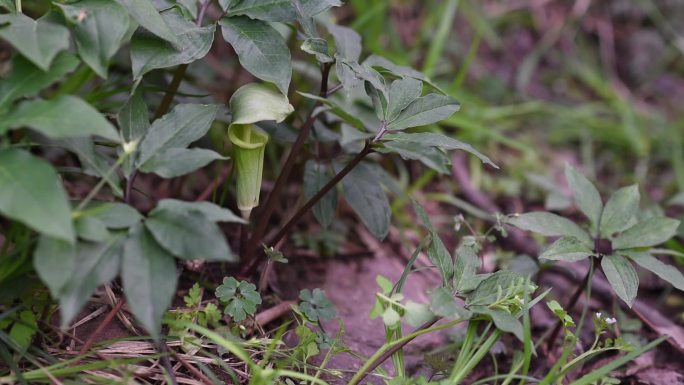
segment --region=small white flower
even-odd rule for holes
[[[602,319],[601,318],[602,313],[601,312],[598,312],[596,313],[595,314],[598,319]]]
[[[606,318],[605,320],[607,324],[611,325],[617,322],[615,318]]]

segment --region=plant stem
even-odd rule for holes
[[[22,0],[15,0],[15,6],[17,13],[22,13]]]
[[[479,347],[460,370],[453,373],[449,380],[449,384],[457,384],[465,378],[474,368],[482,359],[492,346],[500,337],[502,334],[501,330],[495,329],[489,336]]]
[[[310,209],[344,178],[356,165],[362,161],[364,157],[373,151],[370,142],[364,146],[361,152],[356,155],[350,162],[331,179],[293,215],[268,244],[276,244],[289,233],[292,229]],[[245,261],[245,266],[241,272],[242,277],[248,275],[256,266],[257,261],[254,257]],[[248,243],[248,247],[245,252],[245,256],[250,255],[250,251],[249,247],[253,247],[251,244],[255,239],[258,240],[257,228]]]
[[[587,272],[585,276],[580,284],[575,291],[569,302],[566,308],[569,311],[574,307],[587,286],[591,277],[592,269],[590,268]],[[547,351],[550,351],[554,348],[556,340],[561,329],[563,324],[562,320],[558,320],[550,338]]]
[[[458,319],[436,326],[430,327],[438,320],[436,319],[424,324],[414,331],[414,332],[391,343],[387,343],[380,347],[364,364],[356,373],[348,383],[347,385],[356,385],[369,373],[376,368],[396,352],[418,336],[429,333],[445,329],[456,325],[466,320],[463,319]]]
[[[154,116],[153,120],[155,120],[167,113],[188,67],[188,64],[182,64],[177,67],[171,82]],[[195,23],[198,27],[201,26],[206,14],[206,12],[212,1],[213,0],[205,0],[202,4]]]
[[[155,113],[153,120],[155,120],[161,117],[167,113],[169,109],[174,97],[185,74],[188,64],[182,64],[177,67],[175,71],[171,82],[159,106]]]
[[[290,175],[297,157],[301,152],[316,119],[314,112],[322,103],[318,100],[314,104],[294,143],[276,180],[272,190],[266,200],[258,221],[252,234],[247,243],[243,257],[246,266],[253,265],[254,255],[258,243],[264,235],[271,217],[277,205],[281,191]],[[326,97],[328,93],[328,82],[329,74],[332,64],[328,62],[321,67],[321,82],[319,96]]]
[[[76,208],[74,212],[79,212],[92,200],[107,182],[109,178],[124,161],[128,157],[129,153],[123,152],[117,159],[115,163],[107,170],[100,180],[95,186],[79,204]]]

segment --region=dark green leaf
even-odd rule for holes
[[[0,122],[0,135],[10,129],[29,127],[47,136],[55,139],[95,135],[117,142],[119,141],[119,136],[115,128],[93,107],[81,99],[70,95],[63,95],[49,100],[31,100],[22,103]]]
[[[247,315],[254,315],[256,312],[257,305],[261,304],[262,300],[254,284],[244,281],[238,281],[232,277],[227,277],[223,279],[223,283],[216,288],[215,295],[221,302],[226,303],[226,307],[224,313],[229,315],[237,322],[243,321]]]
[[[538,258],[552,260],[563,260],[573,262],[579,261],[587,258],[593,254],[592,249],[585,244],[581,242],[576,238],[571,236],[564,236],[557,240],[545,250],[543,252]]]
[[[75,268],[76,258],[76,247],[68,242],[45,235],[41,235],[38,240],[37,246],[33,256],[34,268],[43,282],[48,288],[53,298],[58,298],[62,290],[68,282]]]
[[[425,145],[421,143],[394,142],[390,141],[384,143],[384,147],[378,148],[375,150],[382,153],[396,153],[406,160],[417,160],[441,174],[449,174],[450,172],[449,166],[451,163],[450,158],[442,151],[436,148]]]
[[[490,165],[498,169],[499,167],[489,158],[478,151],[470,145],[441,134],[428,132],[414,133],[398,132],[400,133],[391,133],[385,134],[382,138],[383,141],[390,141],[408,143],[419,143],[424,145],[436,147],[445,150],[462,150],[470,153],[479,158],[482,162]]]
[[[267,21],[278,21],[283,22],[295,20],[296,16],[295,10],[291,3],[291,0],[238,0],[229,6],[229,16],[240,15],[244,15],[253,19],[257,19]]]
[[[422,73],[412,68],[404,66],[397,65],[382,57],[373,54],[366,58],[363,63],[366,66],[378,69],[384,72],[388,72],[394,76],[403,77],[411,77],[422,81],[441,93],[444,94],[446,93],[441,89],[427,77]]]
[[[114,195],[118,197],[123,197],[123,191],[120,186],[120,179],[118,174],[109,172],[115,160],[97,151],[94,141],[90,138],[86,137],[79,137],[75,138],[70,138],[59,140],[58,143],[77,155],[85,174],[105,178]]]
[[[389,98],[387,112],[385,117],[387,121],[392,121],[398,117],[401,111],[408,107],[411,103],[421,96],[422,90],[422,81],[412,78],[403,78],[392,81],[388,93]]]
[[[444,287],[439,287],[430,293],[430,310],[435,314],[439,316],[451,318],[461,318],[466,319],[470,317],[470,312],[461,305],[457,303],[450,291]]]
[[[477,283],[473,278],[475,277],[480,266],[480,261],[478,256],[473,247],[462,242],[460,243],[455,252],[456,258],[454,265],[454,285],[458,290],[460,292],[466,292],[475,289]]]
[[[205,27],[199,27],[183,18],[179,11],[174,9],[163,13],[163,17],[179,42],[174,46],[155,37],[142,33],[136,33],[132,38],[130,46],[133,75],[136,79],[153,69],[166,68],[182,64],[188,64],[202,58],[208,53],[213,41],[215,29],[215,24],[211,24]]]
[[[80,0],[79,2],[70,4],[56,4],[63,10],[66,20],[70,23],[78,51],[84,62],[89,66],[102,78],[106,78],[109,61],[118,50],[128,30],[130,21],[126,9],[117,3],[110,0]]]
[[[309,99],[321,102],[323,104],[329,108],[315,111],[317,113],[321,112],[326,111],[338,116],[350,125],[365,132],[366,128],[363,122],[357,117],[350,113],[343,107],[338,104],[333,100],[315,95],[307,93],[297,91],[297,93]]]
[[[120,265],[125,237],[123,233],[111,234],[107,241],[100,243],[79,242],[76,248],[76,259],[68,283],[64,286],[59,295],[59,299],[61,315],[61,324],[64,329],[80,311],[97,287],[110,281],[118,274]]]
[[[158,202],[157,209],[172,212],[179,214],[197,213],[202,215],[206,219],[213,222],[222,222],[247,223],[241,218],[228,209],[219,206],[213,203],[205,201],[199,202],[190,202],[173,199],[163,199]]]
[[[519,320],[509,313],[499,309],[494,309],[483,306],[473,306],[471,308],[474,312],[487,315],[491,318],[497,328],[502,331],[514,334],[520,341],[524,341],[523,328]]]
[[[144,167],[147,162],[171,148],[183,148],[205,135],[211,126],[217,111],[217,106],[213,105],[187,104],[182,104],[175,107],[171,112],[156,120],[150,127],[147,133],[140,144],[140,154],[138,160],[138,165]]]
[[[124,258],[121,275],[127,301],[136,319],[157,341],[160,337],[162,317],[170,305],[175,294],[177,282],[176,267],[174,258],[158,244],[143,226],[138,225],[131,233],[125,244]]]
[[[126,8],[132,17],[143,27],[157,36],[171,43],[176,44],[178,43],[178,38],[174,32],[169,26],[163,17],[159,13],[150,0],[114,0]]]
[[[335,60],[330,56],[328,49],[328,45],[327,41],[321,38],[308,38],[302,43],[301,48],[302,50],[310,54],[315,55],[317,61],[321,63],[329,63]]]
[[[427,250],[427,254],[430,260],[439,270],[443,280],[443,285],[448,285],[452,280],[454,272],[454,267],[452,258],[442,241],[437,232],[433,230],[430,231],[431,237],[431,241]]]
[[[180,214],[176,212],[162,209],[155,209],[150,214],[145,224],[159,244],[177,257],[189,260],[201,259],[211,261],[225,261],[233,262],[237,259],[232,254],[220,229],[216,224],[206,219],[202,214],[195,212]]]
[[[345,59],[352,61],[358,61],[362,50],[361,43],[361,36],[355,31],[353,29],[333,24],[327,24],[326,27],[332,36],[335,42],[337,53],[338,54]]]
[[[329,320],[333,319],[336,315],[336,311],[334,305],[327,297],[324,291],[316,287],[314,290],[304,289],[300,291],[299,297],[302,302],[300,304],[300,308],[302,311],[310,321],[315,322]]]
[[[303,186],[305,198],[309,200],[330,180],[331,176],[328,167],[323,164],[318,163],[314,160],[310,160],[306,162],[304,176],[304,186]],[[324,228],[328,228],[332,224],[337,206],[337,191],[334,187],[332,190],[325,194],[321,200],[313,207],[312,211],[316,219]]]
[[[117,120],[123,137],[126,142],[130,142],[142,139],[147,132],[150,126],[149,112],[143,96],[143,87],[137,87],[134,93],[130,97],[127,102],[119,112],[117,116]]]
[[[93,242],[104,242],[109,236],[109,232],[104,222],[95,217],[89,216],[82,216],[75,221],[75,229],[78,237],[81,239]]]
[[[276,84],[283,94],[287,95],[292,72],[290,53],[282,36],[272,27],[268,23],[243,17],[221,18],[220,23],[223,37],[235,50],[242,66],[253,75],[263,80]]]
[[[620,252],[635,262],[643,268],[650,271],[669,283],[679,290],[684,291],[684,276],[676,266],[667,265],[647,252],[634,251],[630,250]]]
[[[88,205],[86,209],[83,211],[83,215],[94,217],[103,222],[106,227],[112,229],[126,229],[132,227],[138,223],[143,219],[142,215],[134,208],[124,203],[112,202],[96,202]]]
[[[375,237],[379,239],[384,239],[388,233],[390,224],[391,212],[388,199],[382,187],[371,168],[364,163],[360,163],[342,179],[345,198],[354,211],[361,219],[364,224]],[[336,174],[342,169],[342,165],[335,163],[334,167]]]
[[[587,233],[575,223],[563,217],[547,212],[532,212],[523,214],[507,219],[507,223],[524,230],[531,231],[546,236],[570,236],[576,238],[586,245],[592,245],[591,239]]]
[[[641,247],[647,247],[657,245],[666,241],[675,235],[681,221],[664,217],[654,217],[638,223],[623,232],[614,239],[612,243],[613,249],[625,249]]]
[[[78,59],[72,54],[66,52],[59,55],[54,61],[48,71],[44,71],[20,55],[14,57],[10,74],[0,82],[0,108],[19,98],[32,96],[53,83],[63,79],[66,74],[74,70],[79,63]]]
[[[173,178],[187,174],[205,166],[215,160],[224,160],[229,158],[221,155],[211,150],[199,148],[169,148],[159,153],[143,164],[140,168],[140,170],[147,173],[151,172],[165,178]]]
[[[500,291],[505,292],[511,288],[516,287],[526,280],[519,274],[512,271],[504,270],[499,270],[481,281],[472,293],[468,295],[467,302],[468,305],[479,306],[489,306],[499,299],[498,296]]]
[[[578,207],[586,216],[592,224],[592,228],[596,229],[602,214],[603,206],[601,198],[599,193],[595,186],[583,175],[567,163],[565,169],[565,176],[573,196],[575,202]]]
[[[438,122],[447,118],[460,109],[460,104],[455,100],[448,96],[436,94],[430,94],[418,98],[408,105],[394,120],[389,123],[388,128],[394,130],[400,130],[408,128],[426,125]]]
[[[8,11],[12,13],[16,12],[15,3],[15,1],[11,0],[0,0],[0,7],[4,8]]]
[[[412,301],[408,301],[405,305],[405,312],[404,316],[407,323],[412,326],[418,327],[433,319],[434,316],[428,305],[424,304],[416,303]]]
[[[339,55],[335,55],[336,61],[336,73],[347,93],[348,93],[354,88],[364,82],[368,82],[377,90],[384,94],[386,90],[385,80],[383,78],[377,71],[372,68],[365,66],[354,61],[345,59]]]
[[[68,29],[60,25],[44,20],[34,20],[22,14],[6,14],[0,15],[0,37],[10,43],[17,51],[44,71],[48,71],[51,63],[55,57],[60,51],[68,49],[69,45],[69,33]]]
[[[21,222],[40,233],[72,243],[76,237],[71,219],[71,209],[65,192],[59,180],[55,171],[50,164],[22,150],[10,149],[0,150],[0,206],[0,213],[7,217]]]
[[[601,216],[600,227],[600,233],[602,238],[606,238],[617,232],[624,230],[628,226],[630,221],[637,213],[639,207],[640,193],[637,185],[634,185],[622,188],[613,193],[604,208]]]
[[[602,269],[608,281],[617,295],[631,308],[637,293],[639,282],[638,276],[630,261],[619,255],[607,255],[602,258],[601,263]]]

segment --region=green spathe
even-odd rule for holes
[[[232,117],[232,121],[227,133],[233,146],[233,157],[236,165],[237,183],[237,203],[242,215],[246,219],[250,216],[251,210],[259,204],[259,196],[262,178],[264,152],[265,146],[268,141],[268,135],[255,127],[253,123],[269,120],[279,122],[283,121],[294,109],[289,103],[287,97],[261,84],[248,84],[237,90],[230,99],[230,106]]]

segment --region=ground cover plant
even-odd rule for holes
[[[684,96],[682,28],[674,21],[684,10],[677,2],[542,2],[274,0],[0,0],[0,383],[287,384],[545,384],[684,383],[682,290],[684,154],[678,96]],[[623,52],[635,55],[633,60],[615,61]]]

